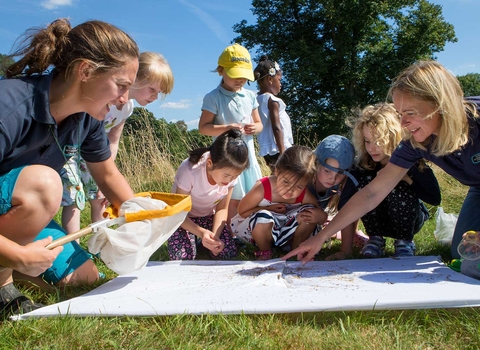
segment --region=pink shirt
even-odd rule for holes
[[[237,178],[226,186],[212,185],[208,182],[206,166],[206,162],[211,152],[205,152],[197,164],[193,164],[186,159],[182,163],[177,171],[172,189],[175,194],[177,188],[187,192],[190,194],[192,201],[192,207],[188,215],[190,217],[204,217],[213,215],[215,212],[216,205],[228,194],[229,188],[234,186],[237,182]]]

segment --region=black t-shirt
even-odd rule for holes
[[[59,172],[63,166],[66,159],[74,155],[80,147],[80,153],[83,159],[88,162],[100,162],[108,159],[111,154],[103,123],[83,112],[68,116],[59,128],[50,113],[49,98],[49,91],[53,73],[46,75],[8,79],[0,80],[0,175],[20,166],[39,164],[48,166]]]

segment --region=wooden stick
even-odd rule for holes
[[[52,242],[48,245],[45,247],[48,249],[53,249],[59,246],[61,246],[72,241],[89,234],[93,231],[92,227],[88,226],[88,227],[82,229],[71,234],[69,234],[56,240]]]

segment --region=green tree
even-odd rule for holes
[[[184,122],[186,121],[180,120],[175,123],[178,128],[179,129],[185,132],[188,130],[188,127],[186,123]]]
[[[465,96],[480,96],[480,74],[478,73],[469,73],[465,75],[457,77],[462,87]]]
[[[424,0],[252,0],[252,11],[258,20],[251,26],[244,20],[234,26],[234,32],[241,34],[233,40],[256,52],[257,59],[262,53],[279,62],[284,73],[281,97],[285,100],[297,135],[298,142],[321,138],[333,133],[346,133],[344,118],[351,113],[351,109],[384,100],[390,82],[402,69],[421,58],[434,58],[434,53],[442,51],[446,42],[456,42],[453,26],[443,20],[441,6],[432,4]]]
[[[13,58],[7,55],[1,54],[0,55],[0,78],[6,77],[5,76],[5,72],[8,66],[9,66],[14,63],[14,62]]]

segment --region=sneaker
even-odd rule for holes
[[[383,237],[379,236],[371,236],[360,252],[361,255],[366,258],[377,258],[382,257],[385,253],[385,240]]]
[[[410,257],[415,256],[416,247],[413,241],[404,240],[400,239],[396,239],[394,243],[395,249],[394,257]]]
[[[0,313],[3,318],[5,318],[13,314],[26,313],[35,310],[44,306],[43,304],[39,303],[35,303],[22,294],[12,283],[10,283],[0,288]]]

